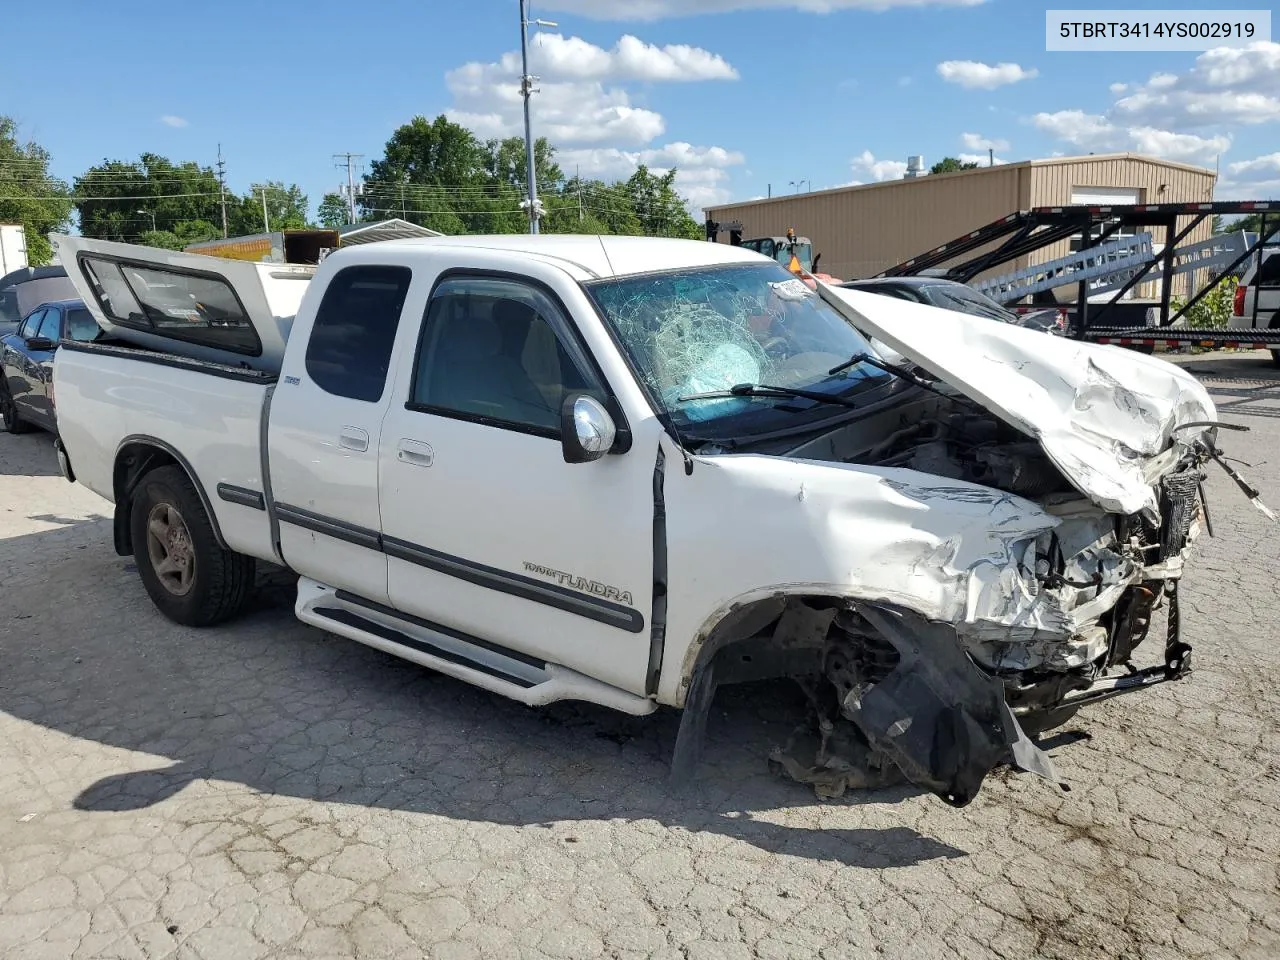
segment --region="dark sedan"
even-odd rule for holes
[[[1024,326],[1055,334],[1061,333],[1057,309],[1036,310],[1025,314],[1018,314],[965,284],[956,281],[934,277],[893,277],[848,281],[841,286],[979,316],[983,316],[1013,325]]]
[[[0,339],[0,421],[9,433],[18,433],[34,427],[57,433],[52,386],[52,369],[54,353],[60,340],[92,341],[104,333],[80,300],[63,300],[41,304],[22,320],[15,332]]]

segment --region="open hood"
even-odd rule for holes
[[[1189,443],[1210,427],[1174,431],[1182,424],[1217,420],[1216,407],[1197,379],[1171,363],[1126,349],[1072,340],[988,319],[819,282],[819,294],[864,334],[877,340],[1037,441],[1074,487],[1107,511],[1130,514],[1157,507],[1150,479],[1144,469],[1151,458],[1167,450],[1172,442]]]

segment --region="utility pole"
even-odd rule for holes
[[[989,167],[994,165],[994,148],[989,146]]]
[[[220,200],[223,238],[227,238],[228,234],[228,226],[226,204],[225,177],[225,162],[222,156],[220,143],[218,143],[218,152],[217,167],[220,190]]]
[[[584,217],[582,190],[582,186],[580,176],[580,169],[579,165],[575,165],[575,180],[577,188],[578,203],[579,209],[579,222],[583,221]]]
[[[538,234],[540,213],[537,197],[536,168],[530,113],[530,98],[533,91],[533,84],[538,78],[530,75],[528,68],[528,27],[531,23],[540,26],[555,27],[558,23],[541,20],[530,21],[527,17],[527,0],[520,0],[522,74],[521,87],[523,102],[528,188],[528,204],[531,234]]]
[[[349,223],[357,223],[354,177],[354,161],[365,156],[362,154],[346,152],[334,154],[335,161],[335,166],[340,168],[345,165],[347,173],[347,194],[349,213]]]
[[[266,193],[266,187],[265,185],[261,187],[262,206],[264,223],[264,233],[270,233]]]

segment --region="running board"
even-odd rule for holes
[[[561,700],[576,700],[594,703],[634,715],[651,714],[656,708],[655,702],[554,664],[442,626],[326,586],[304,577],[299,579],[295,615],[308,624],[456,678],[530,706],[542,705]]]

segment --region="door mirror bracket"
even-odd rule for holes
[[[613,419],[604,406],[596,399],[586,394],[576,393],[566,396],[561,409],[561,433],[563,457],[566,463],[582,463],[594,461],[609,453],[617,436],[617,428]]]

